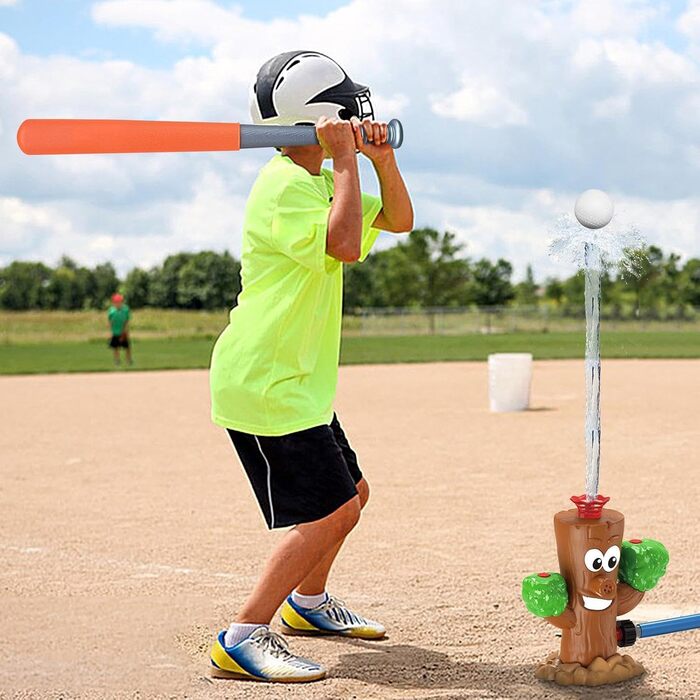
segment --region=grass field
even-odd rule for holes
[[[551,319],[547,333],[533,326],[534,321],[513,309],[488,322],[480,312],[438,315],[432,322],[427,314],[377,315],[363,318],[349,316],[345,318],[341,363],[348,364],[483,360],[492,352],[532,352],[536,359],[561,359],[582,357],[584,345],[582,323],[573,319]],[[0,374],[27,374],[115,370],[110,352],[106,346],[107,326],[104,313],[99,311],[37,312],[0,312]],[[227,322],[227,311],[195,311],[142,309],[135,312],[133,321],[134,369],[141,370],[207,368],[214,341]],[[623,327],[604,321],[602,343],[603,356],[619,358],[700,358],[700,324],[629,323]],[[437,334],[427,334],[431,322]]]
[[[560,359],[583,357],[584,339],[582,332],[482,335],[354,336],[344,337],[340,361],[344,364],[358,364],[474,360],[483,360],[492,352],[532,352],[536,359]],[[116,370],[103,337],[98,341],[8,344],[0,345],[0,374],[27,374]],[[602,356],[612,358],[700,358],[700,332],[632,332],[608,331],[602,339]],[[208,367],[213,340],[209,337],[195,338],[137,338],[134,342],[135,370],[202,368]]]
[[[404,310],[369,310],[359,315],[345,315],[343,319],[344,336],[400,336],[445,335],[463,336],[473,334],[500,335],[512,333],[566,333],[583,331],[584,320],[565,316],[543,309],[525,309],[516,307],[488,311],[473,309],[447,309],[436,312]],[[103,341],[108,331],[105,312],[94,310],[80,311],[39,311],[17,312],[0,311],[0,345],[51,344],[59,342]],[[228,322],[228,310],[206,311],[143,308],[133,312],[132,330],[140,340],[153,339],[216,338]],[[679,332],[700,333],[700,310],[686,318],[671,320],[604,320],[602,325],[605,332]]]
[[[62,342],[104,341],[108,333],[106,312],[94,310],[80,311],[54,311],[0,312],[0,345],[13,344],[51,344]],[[133,314],[132,328],[140,339],[169,338],[215,338],[227,324],[229,311],[190,311],[167,309],[140,309]]]

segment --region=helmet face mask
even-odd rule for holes
[[[338,113],[339,118],[345,120],[350,120],[353,116],[356,117],[361,121],[365,119],[374,119],[374,112],[372,103],[370,99],[371,95],[369,88],[364,89],[348,98],[348,102],[352,101],[353,108],[346,106],[340,109]]]
[[[321,53],[309,51],[292,51],[273,57],[262,66],[250,94],[251,116],[255,124],[272,124],[285,125],[314,124],[322,116],[347,120],[354,116],[361,120],[374,117],[369,88],[354,82],[335,61]]]
[[[367,90],[357,95],[356,98],[358,106],[358,110],[359,114],[357,115],[360,120],[369,119],[374,120],[374,113],[373,106],[370,99],[371,94],[369,88]]]

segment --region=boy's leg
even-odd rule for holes
[[[324,592],[326,588],[326,583],[332,566],[344,542],[344,537],[324,555],[321,560],[294,589],[301,595],[316,595]],[[363,478],[356,484],[358,492],[360,508],[364,508],[369,498],[369,487],[367,481]]]
[[[267,561],[264,571],[254,589],[236,617],[236,623],[250,623],[269,624],[276,611],[295,587],[331,553],[335,556],[344,538],[358,522],[360,514],[360,499],[357,495],[328,516],[316,521],[298,525],[288,532]],[[332,557],[327,568],[332,564]]]
[[[285,634],[335,634],[366,639],[379,639],[385,636],[386,630],[382,624],[364,617],[346,606],[342,601],[326,592],[326,584],[331,568],[344,541],[345,537],[329,550],[317,565],[306,575],[283,605],[281,612],[282,629]],[[360,506],[364,508],[369,496],[369,488],[367,482],[362,477],[356,484]]]

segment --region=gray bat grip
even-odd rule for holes
[[[259,125],[248,125],[240,124],[240,149],[249,148],[299,146],[318,144],[315,127],[310,125],[295,126]],[[387,142],[392,148],[397,149],[402,145],[404,133],[401,123],[396,119],[392,119],[387,126]],[[364,136],[365,143],[368,141]]]

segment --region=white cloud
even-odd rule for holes
[[[99,255],[113,256],[118,249],[117,241],[114,236],[104,234],[91,237],[89,244],[89,249]]]
[[[587,71],[600,65],[604,58],[604,51],[602,42],[592,38],[585,38],[580,41],[571,57],[572,66],[582,71]]]
[[[523,278],[527,264],[532,262],[539,278],[572,274],[576,268],[551,258],[548,252],[549,243],[554,236],[554,223],[560,213],[570,210],[578,192],[556,193],[547,189],[529,193],[518,209],[497,206],[473,206],[427,205],[433,225],[439,228],[456,232],[460,241],[467,245],[466,253],[473,257],[503,257],[514,263],[515,278]],[[622,227],[634,225],[646,241],[683,256],[694,250],[698,254],[698,231],[700,227],[700,200],[690,199],[655,201],[626,197],[612,192],[616,207],[614,224]]]
[[[572,2],[493,0],[405,0],[399,13],[394,0],[353,0],[326,15],[267,21],[249,19],[237,6],[205,0],[106,0],[92,6],[94,21],[116,33],[123,28],[142,28],[157,41],[177,43],[188,55],[167,68],[151,69],[132,61],[102,59],[99,45],[92,57],[61,56],[39,57],[22,53],[13,38],[0,33],[0,195],[0,230],[3,261],[18,257],[55,261],[64,251],[89,264],[111,258],[121,267],[156,264],[169,252],[206,248],[240,250],[240,229],[245,196],[268,152],[27,158],[18,152],[13,133],[23,118],[55,116],[246,121],[247,88],[260,64],[276,52],[310,46],[334,56],[355,80],[370,85],[379,118],[402,117],[407,136],[399,158],[416,201],[417,223],[457,229],[475,255],[506,256],[517,262],[520,271],[530,259],[543,273],[557,271],[545,250],[555,216],[571,207],[578,191],[595,186],[610,190],[654,241],[692,256],[700,254],[697,181],[700,174],[700,140],[695,123],[700,93],[697,86],[700,56],[649,38],[661,9],[653,0],[579,0]],[[678,27],[693,39],[700,36],[700,0],[693,0]]]
[[[677,22],[678,29],[692,39],[700,39],[700,0],[690,0],[686,10],[679,18]]]
[[[636,34],[647,24],[661,13],[661,9],[646,2],[641,2],[626,0],[579,0],[575,3],[571,16],[573,25],[577,29],[590,35],[605,35]]]
[[[597,101],[593,105],[593,113],[595,117],[602,119],[614,119],[625,114],[629,111],[631,103],[631,99],[629,94],[616,95]]]
[[[211,43],[225,39],[228,33],[235,30],[238,22],[242,20],[240,10],[235,7],[228,10],[208,0],[149,0],[145,3],[141,0],[109,0],[95,3],[92,8],[92,18],[99,24],[116,27],[135,26],[148,28],[154,31],[156,37],[161,41],[194,40]]]
[[[616,200],[616,219],[627,223],[634,224],[639,228],[642,235],[648,242],[661,247],[667,251],[673,251],[685,257],[691,251],[698,257],[698,231],[700,231],[700,200],[693,198],[655,201],[636,197],[621,197]]]
[[[686,152],[686,159],[693,167],[700,168],[700,147],[698,146],[690,145]]]
[[[34,205],[23,201],[16,197],[0,197],[0,230],[2,234],[0,238],[0,260],[5,263],[9,262],[19,253],[20,255],[33,254],[40,248],[43,240],[53,237],[61,238],[72,234],[72,226],[70,220],[60,214],[55,208],[48,205]]]
[[[686,83],[696,82],[698,78],[698,67],[693,61],[659,43],[645,44],[633,38],[599,40],[588,38],[580,42],[572,57],[572,64],[581,71],[589,71],[602,67],[612,71],[625,82],[634,84],[649,83],[662,85],[677,82]]]
[[[373,93],[371,99],[376,113],[379,118],[380,114],[382,118],[396,118],[401,117],[410,103],[409,99],[405,94],[399,93],[388,95]]]
[[[194,185],[192,197],[184,202],[174,205],[170,213],[170,229],[174,237],[180,240],[183,248],[189,248],[200,241],[207,246],[220,250],[232,247],[233,233],[239,231],[242,224],[245,205],[245,196],[232,194],[224,179],[219,174],[208,170]],[[237,245],[236,253],[240,253],[240,249]]]
[[[0,32],[0,80],[8,80],[14,78],[16,73],[16,65],[19,54],[19,50],[15,41],[9,36]]]
[[[634,82],[664,83],[681,82],[695,82],[698,77],[697,67],[694,63],[665,46],[657,43],[646,45],[632,39],[621,41],[606,41],[604,47],[604,51],[608,60],[621,74],[627,81]]]
[[[527,115],[524,110],[494,86],[478,78],[463,79],[461,88],[456,92],[446,96],[433,98],[432,107],[436,114],[493,128],[512,125],[523,125],[527,123]]]
[[[473,258],[488,257],[492,258],[503,257],[514,263],[514,276],[519,279],[523,277],[528,263],[534,263],[535,271],[538,276],[570,274],[574,270],[551,259],[548,254],[549,243],[553,236],[553,223],[561,212],[570,207],[575,195],[558,193],[547,189],[520,192],[517,206],[512,202],[466,205],[426,204],[430,219],[436,227],[457,233],[458,240],[466,245],[466,254]]]

